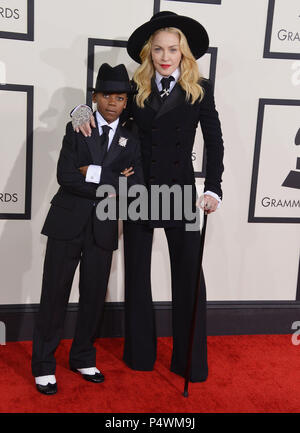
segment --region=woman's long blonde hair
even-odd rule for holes
[[[186,93],[186,100],[193,104],[198,98],[202,99],[204,95],[204,90],[199,84],[202,77],[200,75],[197,63],[190,49],[186,38],[182,31],[176,28],[169,27],[167,28],[160,29],[153,33],[142,49],[140,55],[142,62],[134,74],[133,79],[137,85],[138,92],[136,96],[136,102],[138,106],[143,108],[145,100],[148,98],[151,92],[151,80],[154,75],[155,71],[152,60],[151,53],[152,42],[155,35],[161,31],[166,31],[177,34],[179,37],[179,44],[182,57],[180,65],[180,77],[178,82],[182,88]]]

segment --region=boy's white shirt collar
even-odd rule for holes
[[[161,75],[158,71],[155,71],[155,79],[157,86],[160,85],[161,85],[161,79],[166,77]],[[180,68],[178,68],[171,74],[174,78],[175,82],[174,85],[177,82],[180,76]]]
[[[108,123],[99,112],[97,109],[96,114],[98,125],[102,127],[102,126],[107,125],[113,130],[113,132],[114,134],[118,126],[119,122],[119,118],[117,119],[113,122],[108,124]]]

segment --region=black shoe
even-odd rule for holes
[[[55,382],[54,384],[48,383],[49,384],[45,385],[36,384],[36,387],[39,392],[46,395],[52,395],[57,393],[57,385]]]
[[[94,375],[83,374],[78,371],[78,369],[74,368],[71,367],[71,371],[78,373],[86,380],[90,382],[97,383],[101,383],[103,382],[105,378],[103,374],[101,372],[93,374]]]

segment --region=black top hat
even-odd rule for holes
[[[122,64],[113,67],[106,63],[105,63],[100,66],[97,77],[96,84],[96,88],[87,88],[95,92],[112,93],[134,93],[132,89],[128,74],[125,66]]]
[[[129,38],[127,45],[127,51],[130,57],[141,64],[140,53],[144,45],[155,31],[163,28],[172,27],[178,28],[183,32],[187,39],[188,43],[193,55],[197,59],[204,55],[208,48],[209,44],[209,40],[208,35],[204,27],[200,23],[193,19],[185,16],[181,16],[169,11],[164,11],[157,13],[147,22],[135,30]]]

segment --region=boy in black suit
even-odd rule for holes
[[[89,138],[73,131],[71,122],[67,124],[57,168],[57,178],[60,188],[51,201],[51,206],[42,230],[48,237],[44,268],[40,309],[34,331],[32,361],[32,371],[38,391],[47,395],[57,393],[55,373],[56,364],[54,354],[61,338],[66,310],[76,268],[80,262],[79,301],[79,308],[76,329],[70,353],[70,366],[72,370],[82,374],[83,378],[94,383],[103,382],[104,376],[96,367],[96,353],[93,342],[104,305],[112,258],[112,253],[118,246],[118,219],[101,221],[96,217],[96,207],[99,200],[96,193],[99,184],[117,186],[120,174],[127,177],[129,186],[136,183],[143,183],[139,144],[136,138],[119,124],[119,117],[126,106],[128,94],[132,93],[130,82],[125,66],[120,64],[114,68],[104,63],[99,70],[92,100],[97,104],[97,110],[94,114],[97,126]]]

